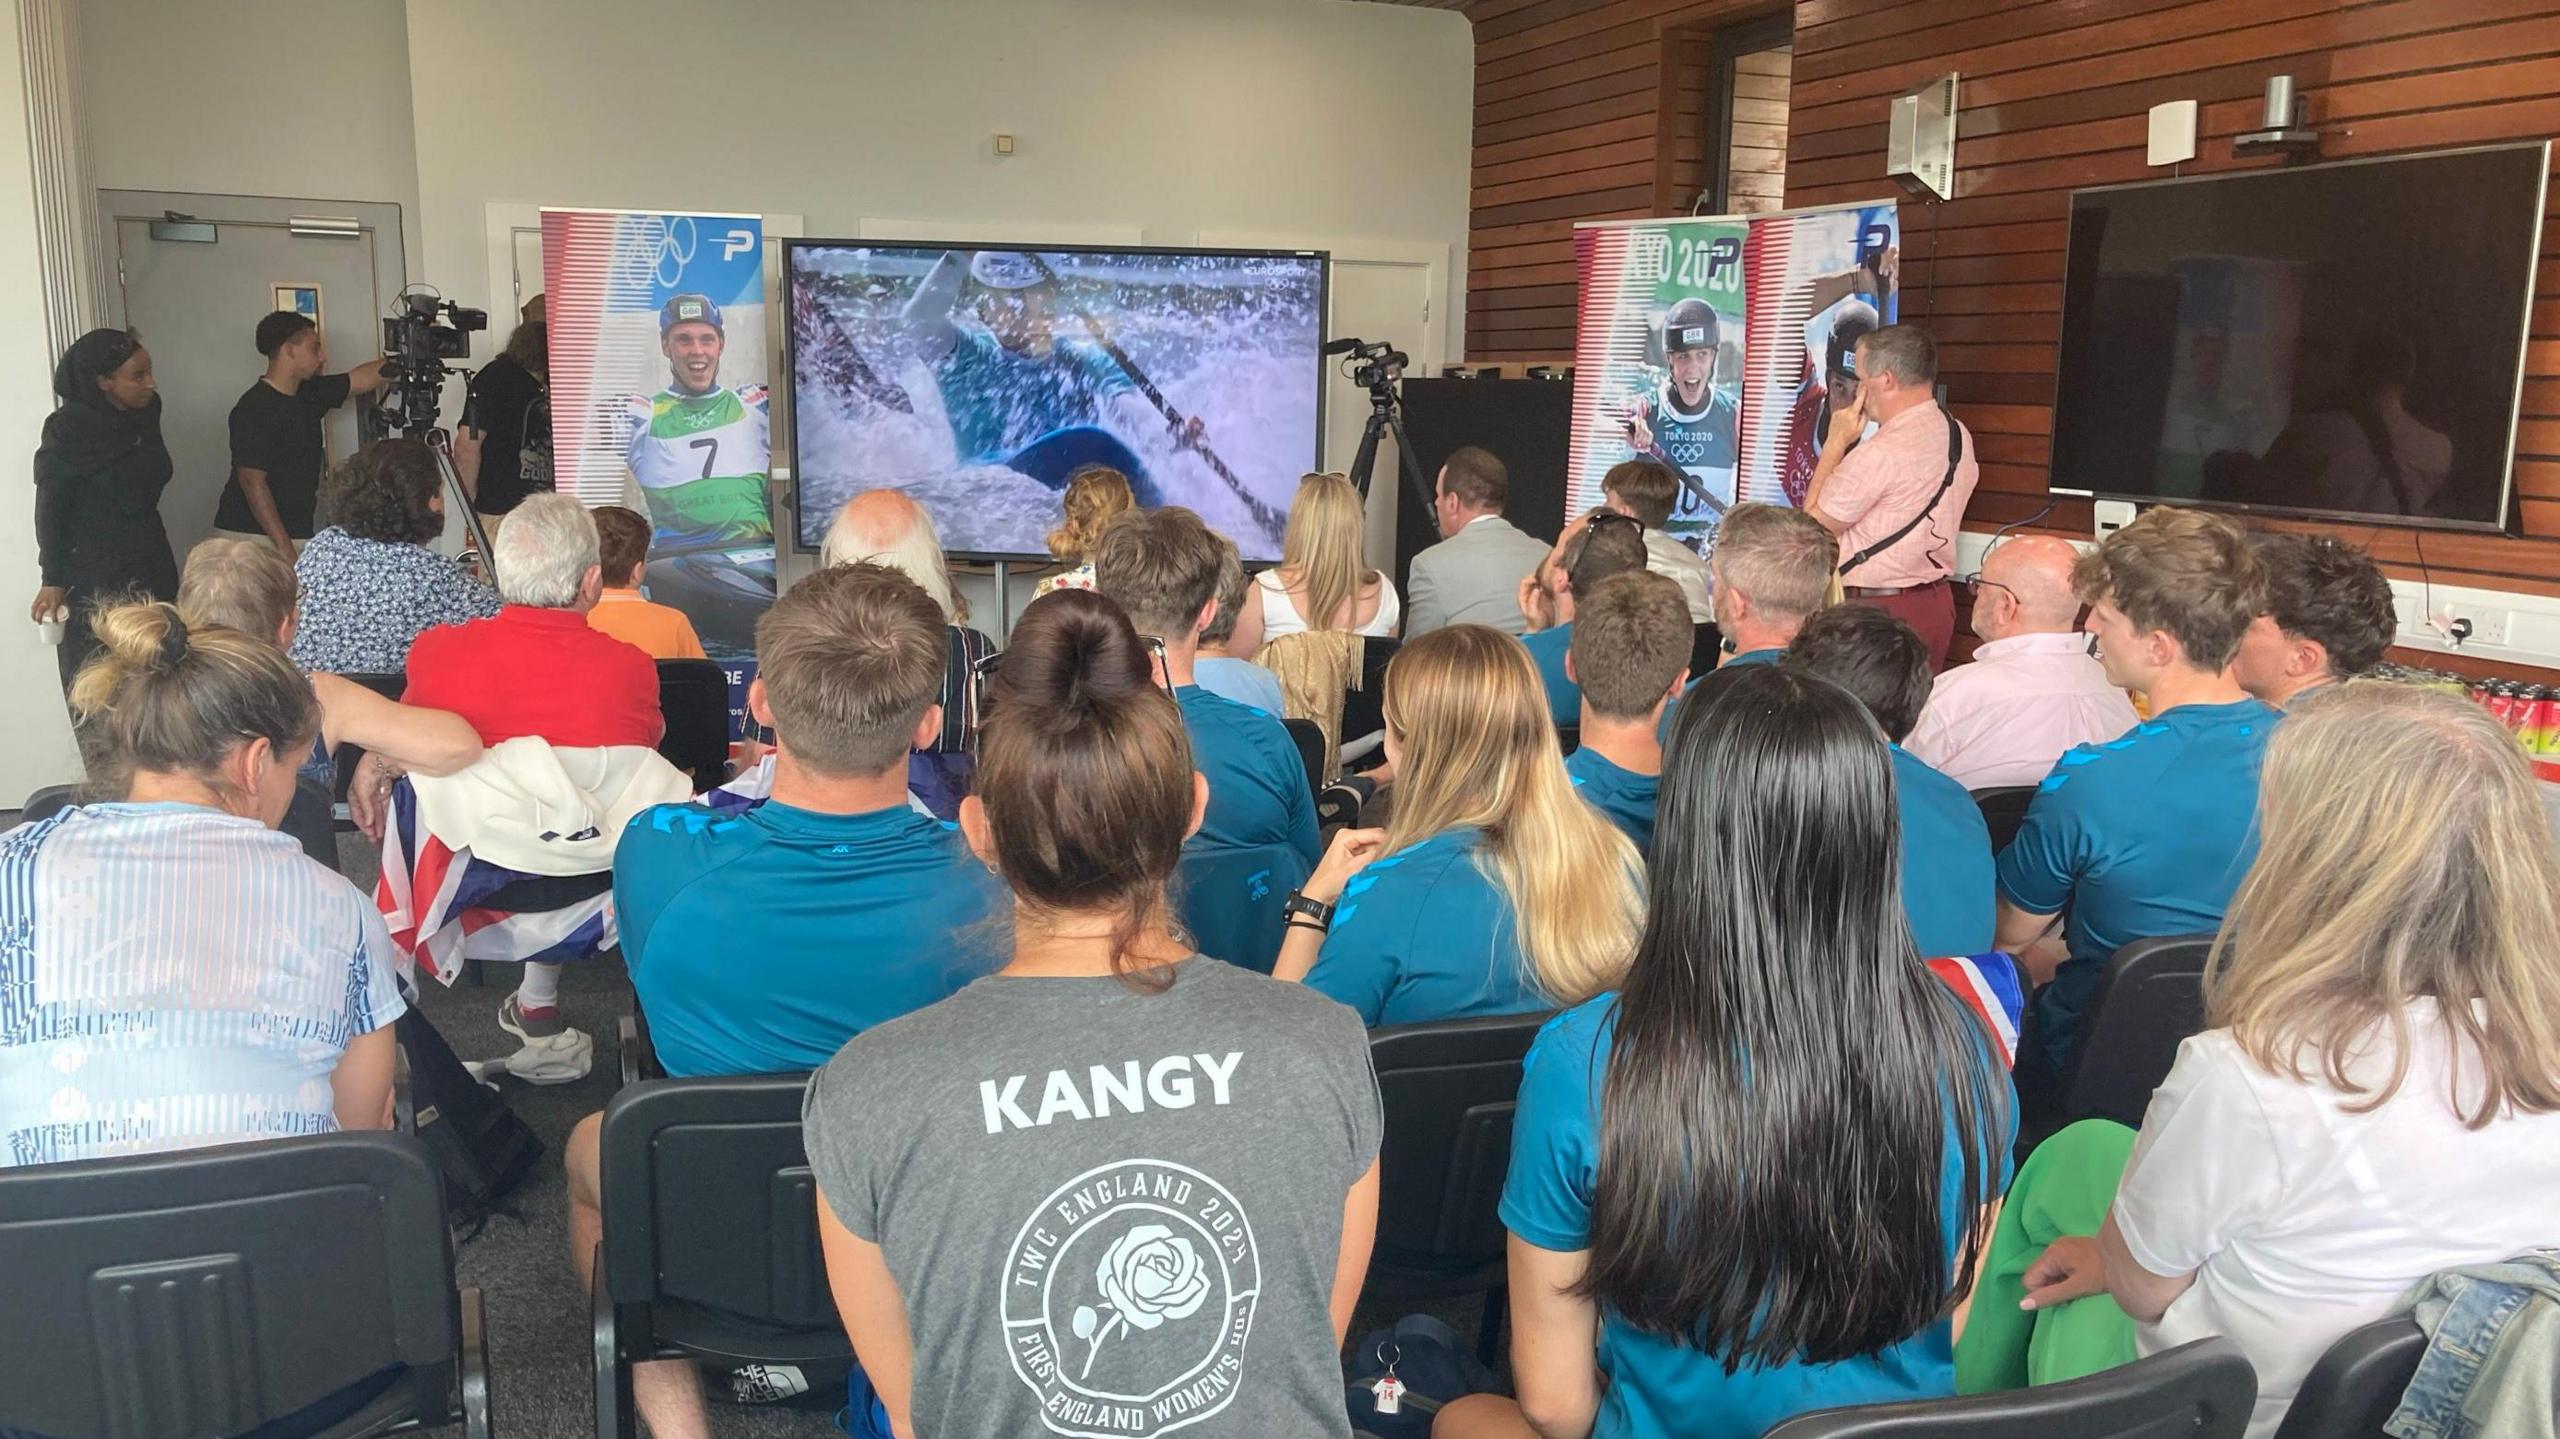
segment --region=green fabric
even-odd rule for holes
[[[2117,1192],[2136,1137],[2135,1130],[2110,1121],[2090,1120],[2070,1125],[2041,1144],[2021,1167],[2003,1205],[1955,1353],[1956,1388],[1959,1394],[1993,1392],[2078,1378],[2131,1362],[2136,1356],[2134,1322],[2104,1293],[2044,1311],[2021,1311],[2024,1272],[2056,1237],[2096,1235]]]

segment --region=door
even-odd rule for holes
[[[277,286],[314,290],[334,372],[380,355],[380,322],[402,284],[404,269],[398,207],[390,204],[109,191],[99,197],[119,272],[112,319],[134,329],[152,354],[164,404],[163,428],[175,473],[160,507],[174,548],[180,556],[208,533],[229,471],[228,414],[234,402],[264,371],[252,339],[259,319],[278,306]],[[152,223],[172,211],[214,224],[212,241],[152,238]],[[354,408],[357,401],[330,416],[326,432],[332,459],[351,454],[357,441]],[[292,223],[295,216],[356,220],[352,233],[342,235]]]

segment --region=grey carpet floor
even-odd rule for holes
[[[593,1432],[592,1353],[587,1305],[568,1262],[561,1146],[576,1121],[603,1108],[619,1080],[614,1035],[616,1017],[630,1008],[630,988],[617,956],[564,970],[561,999],[569,1021],[596,1037],[595,1068],[584,1081],[535,1087],[502,1077],[505,1096],[546,1147],[533,1175],[508,1201],[512,1213],[494,1217],[456,1251],[460,1281],[482,1289],[488,1320],[497,1439],[561,1439]],[[496,1026],[497,1009],[516,979],[510,966],[491,966],[486,987],[427,985],[420,1007],[457,1054],[467,1060],[504,1054],[515,1042]],[[838,1433],[831,1416],[843,1394],[807,1396],[796,1406],[742,1406],[717,1401],[711,1411],[714,1433],[724,1439],[806,1439]],[[1481,1313],[1480,1300],[1464,1299],[1437,1303],[1363,1303],[1354,1316],[1353,1337],[1417,1311],[1434,1313],[1471,1339]],[[377,855],[359,835],[340,838],[343,872],[369,894],[378,868]],[[440,1439],[460,1431],[434,1430]]]

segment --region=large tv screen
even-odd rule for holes
[[[844,499],[865,488],[898,487],[928,506],[950,552],[974,558],[1041,558],[1068,479],[1097,463],[1125,472],[1140,503],[1191,506],[1253,561],[1276,560],[1294,488],[1318,456],[1327,257],[1316,252],[1065,250],[793,240],[784,251],[792,324],[788,355],[800,547],[815,548]]]
[[[2253,511],[2444,527],[2499,528],[2507,521],[2513,441],[2548,162],[2547,143],[2536,143],[2086,190],[2072,197],[2052,449],[2052,486],[2136,501],[2182,501]]]

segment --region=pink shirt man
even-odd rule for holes
[[[1948,426],[1957,423],[1935,402],[1916,403],[1887,419],[1842,459],[1820,493],[1819,510],[1840,522],[1840,554],[1843,562],[1897,531],[1931,503],[1947,473]],[[1929,517],[1891,546],[1842,576],[1846,584],[1874,588],[1909,588],[1947,577],[1953,571],[1956,539],[1966,507],[1981,474],[1970,436],[1966,438],[1952,483],[1929,510]]]
[[[2133,726],[2137,718],[2125,693],[2108,682],[2098,661],[2089,654],[2089,636],[2078,633],[2025,633],[1981,644],[1972,661],[1941,674],[1905,749],[1971,790],[2040,784],[2068,748],[2115,739]]]

